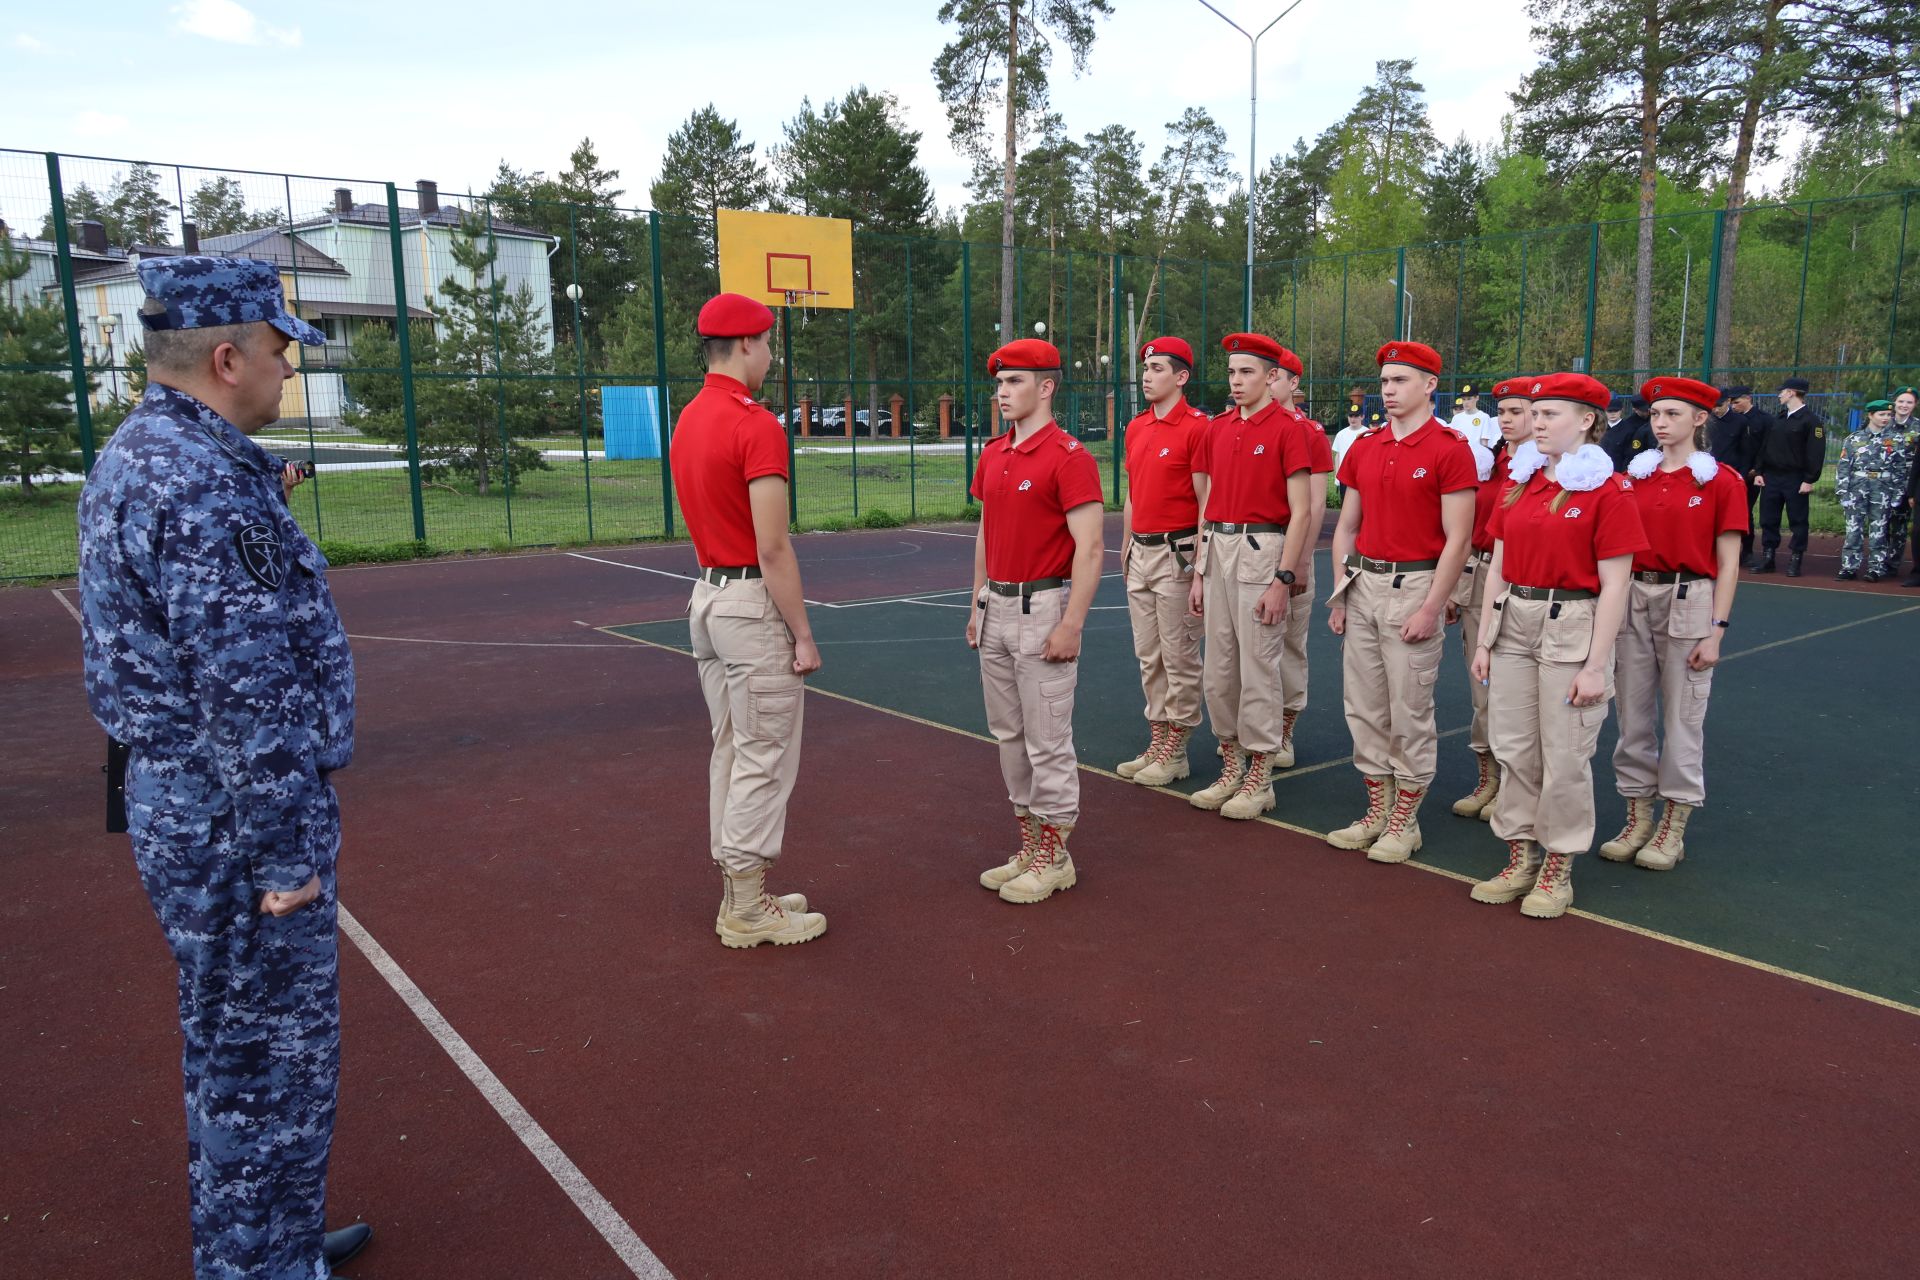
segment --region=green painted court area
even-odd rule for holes
[[[1908,1004],[1920,1004],[1920,954],[1912,926],[1920,899],[1920,851],[1913,842],[1916,784],[1910,760],[1920,697],[1907,673],[1920,623],[1920,600],[1743,582],[1715,684],[1708,724],[1708,804],[1688,829],[1688,858],[1671,874],[1582,857],[1575,873],[1577,909]],[[967,584],[927,584],[931,594],[811,609],[826,665],[812,686],[973,734],[986,734],[976,660],[963,641]],[[1364,807],[1341,707],[1339,645],[1317,607],[1311,645],[1310,702],[1297,727],[1297,767],[1276,777],[1276,819],[1317,834],[1347,823]],[[1082,765],[1108,771],[1144,743],[1141,696],[1121,582],[1106,577],[1086,631],[1075,723]],[[1425,842],[1417,862],[1477,879],[1497,871],[1506,852],[1486,823],[1452,816],[1449,805],[1473,786],[1467,678],[1457,628],[1450,630],[1439,695],[1440,771],[1421,821]],[[1090,806],[1075,840],[1075,857],[1094,875],[1143,857],[1176,857],[1226,821],[1167,796],[1164,826],[1116,831]],[[1611,837],[1624,815],[1610,766],[1614,732],[1611,718],[1595,761],[1600,841]],[[615,629],[630,637],[685,650],[687,625],[679,620]],[[1195,737],[1191,790],[1212,780],[1214,741],[1204,728]],[[1276,875],[1293,856],[1364,857],[1323,846],[1306,850],[1275,832]],[[1460,884],[1457,910],[1489,911]],[[1663,976],[1651,969],[1614,979],[1659,984]],[[1321,583],[1328,580],[1328,552],[1316,558]],[[831,754],[833,744],[812,740],[809,750]],[[928,763],[902,762],[902,774]]]

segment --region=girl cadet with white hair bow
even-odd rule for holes
[[[1471,673],[1495,540],[1490,527],[1492,516],[1511,483],[1508,472],[1512,454],[1531,434],[1529,389],[1533,378],[1513,377],[1495,384],[1492,389],[1499,437],[1494,451],[1469,436],[1480,479],[1469,556],[1452,598],[1459,614],[1465,661]],[[1499,787],[1499,771],[1488,740],[1488,686],[1480,680],[1469,678],[1473,712],[1468,743],[1476,758],[1477,773],[1475,789],[1451,805],[1453,814],[1490,821]]]
[[[1477,902],[1506,903],[1522,897],[1522,913],[1539,919],[1560,916],[1572,905],[1571,860],[1591,846],[1595,822],[1591,761],[1613,685],[1613,649],[1626,605],[1631,557],[1648,546],[1627,482],[1614,474],[1610,458],[1595,443],[1604,429],[1609,390],[1586,374],[1560,373],[1529,382],[1531,437],[1516,449],[1509,469],[1513,483],[1491,518],[1495,542],[1471,673],[1488,684],[1489,737],[1503,780],[1491,827],[1510,851],[1506,868],[1471,891]]]
[[[1717,389],[1692,379],[1662,376],[1642,387],[1659,449],[1641,452],[1628,467],[1634,500],[1651,546],[1635,557],[1627,613],[1617,641],[1618,742],[1613,757],[1617,791],[1627,802],[1626,822],[1617,836],[1599,848],[1602,858],[1670,871],[1684,855],[1683,838],[1691,814],[1704,803],[1704,726],[1712,677],[1738,583],[1740,543],[1749,526],[1745,486],[1732,468],[1722,468],[1701,446]],[[1656,825],[1654,808],[1660,797],[1666,802]]]

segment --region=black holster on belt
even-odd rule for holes
[[[125,780],[130,752],[130,745],[108,738],[107,743],[107,759],[102,771],[106,776],[106,831],[111,834],[126,833],[128,828],[125,798]]]

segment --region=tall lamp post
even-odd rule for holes
[[[117,371],[114,367],[114,335],[118,325],[118,317],[109,314],[99,317],[98,321],[105,345],[105,358],[112,386],[112,397],[116,402],[119,398]]]
[[[1690,299],[1691,254],[1691,244],[1682,237],[1686,247],[1686,262],[1683,283],[1683,299],[1679,341],[1676,358],[1676,372],[1684,370],[1685,339],[1687,318]],[[1670,226],[1666,228],[1670,234],[1681,235],[1676,228]]]
[[[1258,157],[1257,142],[1257,102],[1258,46],[1260,39],[1302,1],[1296,0],[1256,34],[1249,32],[1223,13],[1208,0],[1198,1],[1248,40],[1250,45],[1250,116],[1248,176],[1247,239],[1243,297],[1243,326],[1252,329],[1254,247],[1257,204],[1256,182]]]

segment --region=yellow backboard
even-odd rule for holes
[[[754,298],[771,307],[846,309],[853,307],[851,224],[849,220],[721,209],[716,216],[721,289]]]

